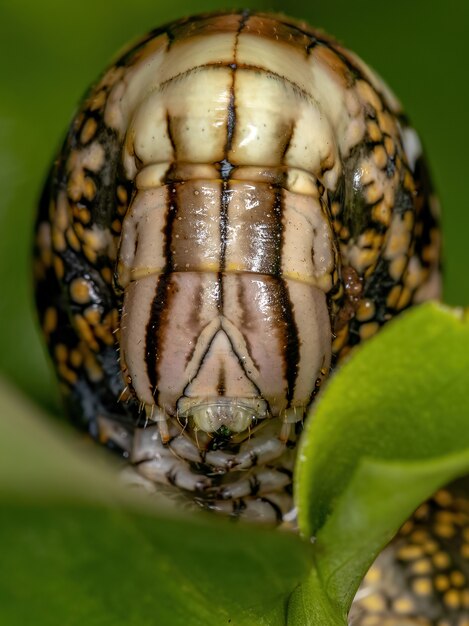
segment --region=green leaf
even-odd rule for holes
[[[311,548],[295,535],[222,521],[210,515],[182,513],[154,506],[152,499],[119,486],[113,465],[107,463],[87,444],[76,445],[44,423],[36,408],[0,382],[1,416],[0,427],[0,623],[14,626],[67,624],[108,625],[223,625],[285,625],[289,594],[307,575],[311,565]]]
[[[311,415],[301,442],[296,470],[296,497],[301,531],[308,537],[315,535],[315,561],[325,589],[343,610],[347,611],[360,581],[376,556],[414,509],[440,486],[469,471],[469,324],[465,314],[434,304],[426,304],[414,309],[386,327],[378,336],[365,345],[334,376]]]
[[[290,600],[288,607],[288,615],[287,622],[288,626],[320,625],[325,626],[347,626],[347,620],[346,613],[328,594],[324,592],[324,586],[322,581],[315,566],[311,570],[307,580],[296,588],[292,594]]]

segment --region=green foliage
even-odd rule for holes
[[[469,322],[463,313],[429,303],[404,314],[361,348],[333,377],[309,417],[298,458],[296,496],[302,537],[182,511],[156,498],[129,491],[117,483],[115,466],[88,444],[69,441],[69,433],[58,433],[34,407],[3,384],[0,388],[4,418],[0,423],[0,554],[0,622],[21,626],[25,624],[125,624],[284,625],[345,626],[347,613],[356,588],[372,561],[416,506],[447,481],[469,472],[469,400],[466,391],[469,368]]]

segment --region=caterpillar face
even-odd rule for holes
[[[305,414],[332,365],[408,305],[439,293],[439,245],[434,199],[418,139],[388,88],[362,61],[329,38],[300,23],[247,11],[190,18],[156,29],[119,59],[90,91],[72,125],[44,190],[37,226],[36,253],[37,301],[43,328],[60,378],[68,411],[74,421],[107,446],[120,450],[146,481],[177,488],[206,507],[237,515],[279,521],[290,509],[294,450]]]

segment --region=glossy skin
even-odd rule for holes
[[[294,449],[308,407],[334,364],[403,308],[439,293],[439,235],[432,191],[416,133],[408,125],[394,96],[360,59],[306,25],[270,16],[242,12],[189,18],[153,31],[111,67],[89,94],[73,122],[43,194],[37,226],[36,259],[37,300],[42,325],[61,382],[68,413],[76,423],[107,446],[124,453],[145,483],[176,487],[204,506],[236,516],[279,522],[290,511]]]

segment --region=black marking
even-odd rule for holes
[[[174,135],[172,127],[172,120],[169,114],[169,112],[168,111],[166,115],[167,129],[167,134],[172,148],[173,154],[173,160],[177,162],[177,145],[174,139]]]
[[[276,219],[276,228],[273,234],[277,241],[277,245],[275,247],[275,257],[273,260],[271,272],[273,276],[280,277],[282,272],[282,254],[284,243],[283,204],[283,189],[278,186],[275,190],[274,203],[272,209],[272,211]]]
[[[316,106],[316,102],[309,92],[304,89],[294,81],[283,75],[259,65],[247,63],[236,63],[236,71],[231,67],[233,64],[229,62],[208,62],[196,66],[175,75],[161,82],[156,89],[163,91],[171,82],[180,80],[192,74],[204,69],[218,70],[229,69],[234,73],[239,70],[252,71],[256,73],[261,73],[274,80],[288,85],[299,98],[309,101]]]
[[[155,400],[155,404],[158,404],[157,375],[157,368],[160,350],[161,350],[160,342],[162,333],[160,332],[162,319],[167,315],[167,308],[168,289],[170,281],[170,274],[161,274],[158,279],[155,295],[151,307],[149,319],[146,329],[146,340],[145,353],[146,371],[150,384],[151,392]]]
[[[222,181],[222,186],[220,206],[220,259],[219,261],[220,273],[224,272],[226,261],[226,251],[228,235],[228,209],[231,196],[231,191],[229,188],[229,183],[226,181]],[[220,303],[219,308],[221,313],[223,309],[223,286],[220,282],[220,295],[219,293]]]
[[[279,506],[274,502],[270,499],[266,497],[261,497],[258,499],[262,502],[269,504],[274,511],[276,516],[277,521],[280,522],[283,520],[283,515],[281,510]]]
[[[294,308],[289,295],[288,288],[285,282],[282,278],[277,278],[280,310],[279,318],[285,321],[284,333],[285,337],[283,343],[285,347],[283,351],[285,375],[287,384],[287,389],[286,398],[289,406],[291,406],[291,402],[293,398],[296,381],[298,373],[300,357],[300,342],[298,330],[294,314]]]
[[[249,478],[250,490],[250,495],[253,496],[257,495],[261,486],[261,484],[257,476],[255,474]]]
[[[232,147],[233,136],[236,124],[236,113],[235,90],[235,85],[236,73],[233,69],[232,76],[232,83],[230,89],[230,97],[227,109],[227,138],[224,150],[225,159],[227,159],[227,156]]]
[[[244,511],[246,510],[247,506],[244,500],[243,499],[239,499],[237,500],[233,500],[232,507],[232,516],[236,518],[239,518]]]

